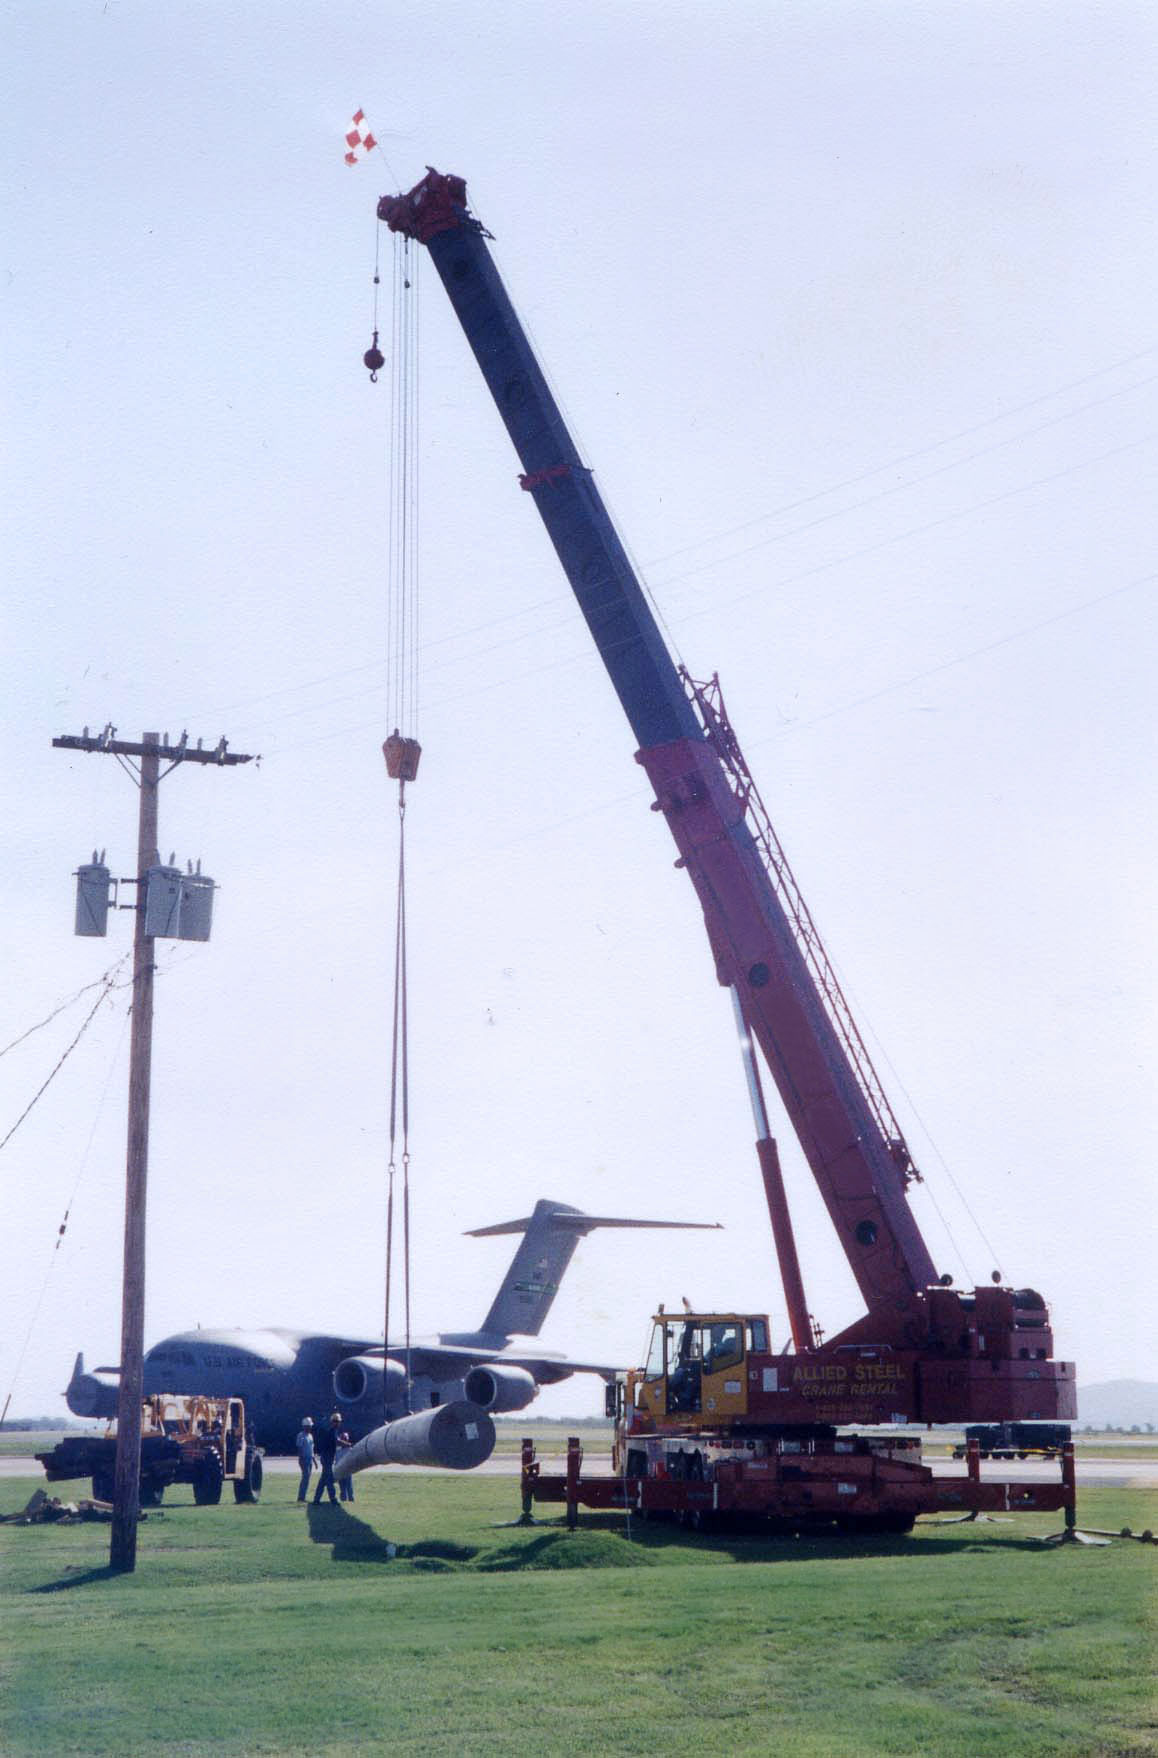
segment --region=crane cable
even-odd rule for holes
[[[409,1185],[409,1079],[405,866],[405,780],[399,779],[399,857],[397,883],[388,1168],[387,1173],[387,1233],[386,1256],[385,1347],[389,1348],[390,1301],[392,1267],[394,1190],[397,1171],[396,1146],[399,1116],[401,1120],[403,1262],[406,1384],[405,1401],[409,1411],[411,1376]]]
[[[382,747],[390,777],[398,781],[399,858],[397,871],[388,1163],[387,1167],[383,1403],[383,1422],[389,1422],[390,1387],[385,1363],[389,1356],[391,1293],[394,1277],[394,1199],[399,1168],[398,1143],[401,1138],[402,1262],[405,1345],[404,1405],[408,1413],[412,1408],[409,1080],[405,843],[406,781],[415,779],[421,746],[400,729],[417,725],[417,458],[417,260],[411,257],[410,240],[396,237],[393,282],[387,580],[386,677],[387,710],[394,729]],[[373,344],[363,359],[374,383],[384,361],[378,349],[378,310],[379,260],[375,246]]]

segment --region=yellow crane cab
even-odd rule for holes
[[[627,1374],[624,1420],[629,1432],[645,1431],[653,1427],[706,1429],[744,1419],[748,1411],[749,1357],[769,1354],[769,1328],[767,1316],[729,1313],[666,1313],[662,1306],[654,1318],[651,1341],[645,1366]]]

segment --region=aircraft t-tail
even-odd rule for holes
[[[492,1414],[516,1412],[531,1403],[542,1385],[561,1382],[577,1372],[614,1376],[616,1364],[585,1362],[531,1345],[546,1319],[580,1239],[597,1228],[705,1229],[719,1224],[591,1216],[566,1204],[540,1199],[529,1217],[471,1230],[472,1238],[515,1233],[523,1236],[480,1328],[412,1340],[408,1358],[404,1344],[271,1328],[196,1330],[173,1335],[154,1345],[144,1356],[144,1391],[243,1397],[259,1443],[270,1453],[292,1453],[304,1413],[323,1418],[336,1406],[354,1442],[374,1435],[375,1456],[360,1457],[360,1465],[397,1457],[400,1463],[436,1462],[465,1467],[481,1463],[493,1445]],[[116,1415],[119,1369],[106,1367],[87,1372],[80,1354],[65,1394],[70,1411],[84,1418]],[[393,1430],[389,1447],[378,1432]]]

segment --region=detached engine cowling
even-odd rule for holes
[[[466,1398],[486,1411],[500,1413],[521,1410],[533,1400],[538,1389],[535,1379],[525,1368],[498,1363],[489,1363],[474,1367],[465,1375],[464,1388]]]
[[[368,1410],[380,1416],[388,1404],[401,1400],[404,1394],[406,1378],[404,1366],[394,1359],[372,1356],[357,1356],[344,1359],[334,1371],[332,1384],[337,1405],[356,1417]]]
[[[405,1465],[432,1465],[461,1470],[473,1469],[489,1458],[495,1443],[495,1427],[487,1413],[463,1399],[401,1418],[375,1429],[339,1456],[333,1470],[338,1481],[373,1465],[390,1463]]]

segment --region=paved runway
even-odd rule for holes
[[[1078,1485],[1089,1488],[1158,1488],[1158,1456],[1082,1457],[1079,1450],[1077,1461]],[[998,1481],[1055,1481],[1060,1469],[1054,1462],[992,1461],[982,1466],[983,1475]],[[0,1458],[0,1477],[42,1477],[42,1468],[33,1457]],[[496,1454],[475,1470],[489,1476],[517,1476],[520,1462],[517,1454]],[[403,1475],[416,1472],[457,1477],[465,1474],[433,1467],[388,1466],[372,1467],[374,1471]],[[278,1456],[264,1460],[267,1474],[297,1476],[298,1466],[295,1458]],[[936,1476],[965,1476],[965,1464],[947,1460],[933,1460]],[[585,1456],[585,1470],[596,1472],[610,1469],[609,1457],[589,1450]],[[565,1468],[565,1455],[539,1454],[545,1472],[562,1472]]]

